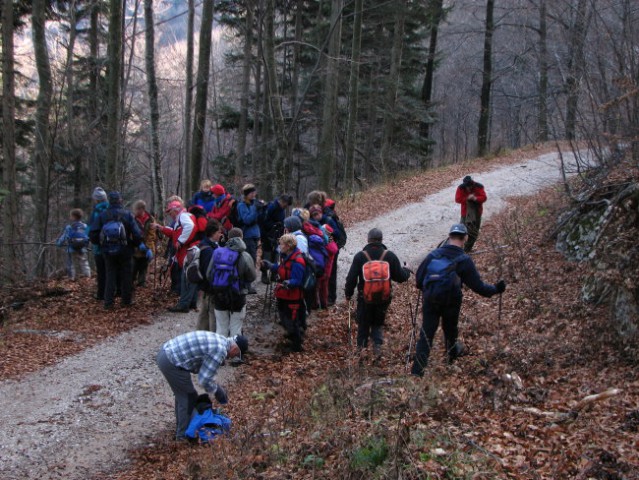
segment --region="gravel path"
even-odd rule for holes
[[[173,336],[190,330],[196,325],[196,315],[163,315],[153,323],[120,335],[22,379],[0,382],[0,479],[85,479],[104,471],[126,464],[126,452],[130,448],[148,443],[157,432],[172,427],[174,421],[172,394],[155,365],[155,356],[160,345]],[[354,254],[365,245],[368,230],[376,225],[384,231],[385,244],[413,269],[428,251],[446,237],[448,229],[459,218],[459,206],[453,203],[456,183],[413,204],[350,227],[348,244],[339,257],[340,290]],[[488,200],[484,212],[484,221],[505,207],[507,196],[530,194],[561,179],[557,154],[549,154],[524,163],[500,168],[483,174],[471,175],[486,186]],[[223,366],[217,378],[223,384],[228,384],[231,398],[233,394],[232,369]]]

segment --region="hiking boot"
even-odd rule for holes
[[[256,289],[251,285],[248,287],[247,294],[256,294],[258,293]]]
[[[188,307],[184,307],[174,306],[173,307],[169,307],[167,310],[170,312],[179,313],[189,313],[190,309]]]

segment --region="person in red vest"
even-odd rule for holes
[[[196,304],[196,298],[198,289],[198,285],[187,280],[186,276],[182,270],[188,248],[200,242],[196,239],[198,232],[194,216],[185,209],[183,202],[176,200],[172,200],[167,206],[165,213],[174,220],[173,227],[159,225],[156,223],[152,226],[171,239],[176,252],[172,268],[178,268],[180,271],[180,280],[181,284],[180,295],[177,305],[169,308],[169,311],[185,313],[189,312],[191,306]]]
[[[464,251],[467,253],[471,251],[478,237],[481,224],[481,218],[483,211],[483,204],[488,199],[483,185],[473,180],[471,176],[465,176],[462,183],[458,186],[456,191],[455,202],[461,204],[461,222],[467,227],[468,233],[468,238],[464,246]]]
[[[236,201],[231,194],[227,193],[224,187],[219,184],[217,184],[210,188],[214,198],[213,207],[207,215],[209,218],[213,218],[221,223],[226,233],[227,232],[234,227],[230,218],[232,209]]]

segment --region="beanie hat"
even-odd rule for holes
[[[463,177],[463,183],[464,185],[468,185],[474,182],[471,176],[470,175]]]
[[[335,206],[335,201],[329,198],[327,198],[324,205],[329,208],[333,209]]]
[[[236,335],[236,336],[232,338],[232,339],[239,348],[241,352],[242,355],[246,354],[247,350],[248,352],[249,344],[248,340],[245,336],[241,335]]]
[[[309,212],[311,219],[315,213],[323,213],[322,208],[318,205],[314,205],[309,208]]]
[[[104,189],[100,187],[96,187],[93,192],[92,195],[92,199],[96,201],[102,202],[107,200],[107,195]]]
[[[181,209],[182,207],[182,203],[176,200],[174,201],[169,202],[165,211],[165,213],[167,213],[175,209]]]
[[[368,241],[371,242],[377,241],[381,242],[383,239],[383,235],[381,230],[377,228],[372,228],[368,233]]]
[[[121,194],[117,191],[113,191],[108,193],[108,200],[110,204],[121,204],[122,200],[122,198]]]
[[[290,216],[286,218],[285,219],[283,223],[285,228],[290,232],[294,232],[302,229],[302,223],[299,217],[295,216]]]
[[[227,237],[229,240],[233,238],[243,238],[243,233],[242,229],[236,227],[232,227],[229,231],[228,230]]]
[[[242,191],[243,195],[245,195],[245,196],[257,190],[254,184],[250,184],[250,183],[243,186]]]
[[[454,225],[453,224],[449,232],[450,235],[455,234],[467,235],[467,228],[464,224],[459,223]]]
[[[212,187],[211,186],[211,191],[214,195],[218,196],[226,194],[225,189],[222,185],[218,184],[217,184]]]

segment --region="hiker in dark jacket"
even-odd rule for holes
[[[471,176],[466,176],[461,184],[457,187],[455,201],[461,205],[461,218],[460,222],[467,226],[468,233],[468,237],[464,246],[464,251],[470,253],[478,237],[481,224],[481,218],[483,211],[483,204],[487,201],[487,196],[484,187],[481,183],[474,181]]]
[[[106,268],[104,259],[99,244],[92,243],[92,248],[96,269],[96,283],[97,289],[95,298],[100,301],[104,300],[104,294],[106,282]],[[99,217],[109,206],[106,193],[102,187],[96,187],[92,194],[92,199],[94,203],[94,207],[88,222],[89,231],[93,224]]]
[[[381,230],[374,228],[368,232],[368,243],[363,250],[357,253],[354,258],[346,279],[345,288],[345,297],[349,302],[352,297],[357,286],[358,291],[356,319],[358,324],[357,339],[357,346],[361,349],[367,348],[369,335],[373,342],[373,350],[376,360],[380,360],[383,341],[383,326],[387,310],[391,299],[382,304],[369,304],[364,301],[363,292],[364,285],[363,266],[368,260],[366,253],[370,256],[370,260],[379,260],[386,251],[383,261],[388,262],[391,280],[402,283],[409,279],[411,272],[406,268],[401,266],[400,262],[396,255],[392,252],[382,243],[383,237]]]
[[[335,256],[333,263],[333,267],[329,281],[328,290],[328,305],[330,306],[335,304],[337,297],[337,274],[339,251],[345,246],[347,238],[346,232],[335,210],[336,202],[328,197],[325,201],[323,210],[324,214],[322,223],[330,225],[333,230],[333,238],[338,247],[338,251]]]
[[[201,181],[200,187],[200,191],[196,192],[193,197],[191,201],[191,205],[197,205],[203,208],[205,211],[207,213],[211,211],[214,205],[215,198],[212,192],[211,181],[207,179]]]
[[[205,231],[205,237],[198,245],[200,252],[199,264],[200,274],[203,279],[198,288],[202,291],[202,293],[197,326],[196,330],[208,331],[215,332],[216,328],[215,311],[215,307],[212,292],[210,285],[210,281],[207,277],[208,269],[214,251],[217,247],[223,233],[223,226],[216,220],[209,217]]]
[[[458,321],[463,295],[460,284],[464,284],[472,290],[482,296],[487,297],[503,293],[506,287],[505,281],[501,280],[494,285],[487,284],[483,282],[471,258],[463,252],[463,247],[469,233],[464,224],[456,224],[451,227],[447,244],[429,253],[418,269],[416,276],[416,287],[423,290],[423,323],[420,333],[420,337],[416,347],[416,353],[411,373],[418,376],[423,376],[423,372],[427,364],[433,340],[441,317],[445,340],[448,359],[451,363],[458,357],[463,354],[463,346],[457,343],[458,331]],[[425,281],[432,278],[432,274],[429,270],[429,266],[434,259],[443,258],[457,261],[453,266],[459,279],[446,295],[444,300],[432,298],[433,293],[432,287],[425,286]]]
[[[243,240],[246,245],[246,250],[253,259],[254,263],[257,261],[257,251],[260,238],[260,228],[258,222],[259,214],[261,209],[266,207],[263,201],[256,199],[257,190],[254,184],[245,184],[242,189],[243,200],[237,204],[237,215],[240,221],[241,225],[239,225],[243,232]],[[248,287],[248,294],[256,294],[257,292],[251,283]]]
[[[284,220],[286,217],[286,209],[291,206],[293,201],[292,196],[283,194],[269,203],[266,207],[266,210],[264,218],[260,225],[262,252],[262,258],[272,262],[276,260],[278,240],[283,233],[284,227]],[[262,273],[261,283],[267,284],[269,280],[266,274]]]
[[[142,234],[131,212],[122,207],[122,198],[119,192],[114,191],[108,194],[109,208],[102,213],[91,226],[89,236],[92,243],[101,245],[106,267],[106,282],[104,298],[104,306],[106,310],[113,307],[116,285],[120,284],[122,305],[129,307],[132,303],[132,257],[135,246],[146,252],[146,246],[144,246]],[[125,230],[126,240],[115,251],[111,251],[100,238],[104,226],[113,220],[121,221]]]
[[[142,252],[139,248],[136,248],[133,255],[133,281],[139,287],[144,287],[146,284],[146,276],[149,264],[155,255],[156,249],[157,231],[152,226],[155,220],[151,214],[146,209],[146,202],[139,200],[132,205],[132,210],[139,227],[143,235],[143,242],[146,247],[146,251]]]

